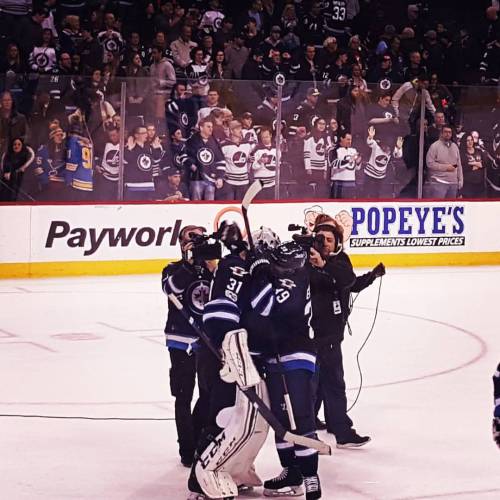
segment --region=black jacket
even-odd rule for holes
[[[344,329],[350,313],[349,302],[351,292],[357,293],[366,288],[374,282],[375,276],[370,272],[358,277],[355,275],[352,264],[347,254],[342,252],[336,256],[328,257],[327,263],[323,269],[309,267],[312,307],[312,316],[311,325],[314,329],[316,341],[318,346],[342,341],[344,336]]]

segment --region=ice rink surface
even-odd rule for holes
[[[372,442],[357,450],[334,450],[333,456],[320,458],[320,476],[326,500],[500,499],[500,453],[490,437],[493,402],[491,377],[500,358],[500,332],[498,326],[500,268],[431,268],[415,270],[390,270],[382,283],[380,310],[374,331],[360,357],[365,382],[359,401],[350,414],[359,433],[372,435]],[[119,277],[0,281],[1,312],[0,333],[0,414],[141,418],[172,418],[174,413],[168,378],[169,360],[162,333],[168,304],[161,291],[159,276]],[[112,500],[185,500],[188,470],[179,464],[173,420],[133,421],[19,418],[0,417],[0,498],[7,500],[58,500],[81,499]],[[354,337],[345,336],[344,349],[349,400],[354,398],[360,381],[354,356],[370,330],[378,289],[378,282],[360,295],[351,319]],[[257,461],[257,471],[264,480],[281,471],[271,436]],[[320,437],[334,445],[334,436],[321,432]],[[261,498],[261,492],[256,489],[251,498]]]

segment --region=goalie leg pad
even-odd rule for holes
[[[245,389],[257,385],[261,380],[258,372],[254,364],[248,349],[247,338],[247,333],[245,329],[239,329],[227,332],[222,343],[223,359],[223,367],[220,372],[221,379],[227,383],[235,383]]]
[[[211,477],[207,472],[228,473],[236,485],[259,486],[263,483],[256,473],[252,463],[266,440],[269,426],[245,395],[238,391],[236,395],[235,406],[230,409],[224,409],[222,413],[224,418],[218,418],[218,424],[226,423],[225,427],[211,442],[199,457],[195,470],[200,485],[207,495],[215,492],[214,484],[219,477]],[[261,381],[256,389],[258,393],[268,405],[269,400],[265,384]],[[224,478],[226,488],[228,483]],[[211,490],[205,490],[205,486]]]
[[[222,471],[216,472],[208,470],[203,468],[201,462],[197,462],[195,469],[196,477],[202,489],[207,497],[210,498],[216,499],[228,497],[233,497],[238,495],[238,489],[230,474]]]

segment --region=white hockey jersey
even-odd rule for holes
[[[371,156],[364,168],[364,173],[372,178],[381,179],[385,178],[387,173],[387,167],[392,157],[397,158],[402,158],[402,148],[394,147],[393,153],[386,153],[375,140],[368,138],[367,140],[367,144],[371,149]]]
[[[34,47],[29,57],[29,63],[31,70],[36,72],[43,73],[48,73],[52,71],[56,67],[57,63],[56,50],[52,47]]]
[[[247,142],[241,142],[239,145],[229,140],[227,140],[220,145],[226,161],[226,170],[225,179],[228,184],[237,186],[246,185],[249,183],[249,168],[250,154],[253,148],[253,145]]]
[[[260,179],[263,183],[263,187],[271,187],[275,186],[276,168],[276,148],[272,146],[267,147],[263,145],[258,145],[251,154],[251,162],[254,179]]]
[[[316,139],[312,134],[304,141],[304,164],[306,170],[316,170],[327,171],[327,154],[331,144],[330,138],[325,134]]]
[[[257,144],[258,140],[257,134],[254,128],[253,127],[249,129],[242,128],[242,134],[244,141],[249,143],[253,145]]]
[[[106,179],[117,183],[119,176],[119,168],[120,154],[119,152],[120,144],[113,144],[109,142],[105,145],[102,161],[101,159],[101,167],[103,175]]]
[[[355,171],[360,168],[355,161],[358,154],[357,150],[353,148],[338,147],[333,153],[331,164],[332,169],[331,174],[331,181],[346,181],[355,182]]]

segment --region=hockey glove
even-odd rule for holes
[[[383,276],[386,274],[386,270],[384,265],[383,263],[379,263],[371,272],[374,278],[378,278]]]
[[[493,439],[499,448],[500,448],[500,417],[494,417],[493,420],[492,425],[492,429]]]

